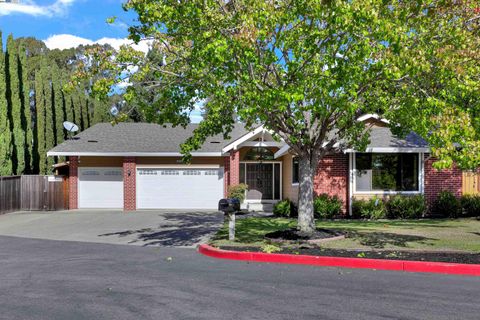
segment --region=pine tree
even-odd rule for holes
[[[7,49],[6,58],[8,62],[8,70],[5,70],[9,76],[8,78],[10,89],[7,93],[7,101],[10,100],[9,112],[11,124],[10,125],[12,131],[13,147],[12,167],[14,174],[22,174],[25,169],[25,158],[24,154],[25,136],[25,132],[22,126],[23,118],[22,105],[23,93],[21,92],[18,51],[12,35],[9,35],[7,42]]]
[[[11,139],[10,124],[8,116],[8,109],[6,95],[6,84],[5,55],[3,51],[2,37],[2,33],[0,31],[0,176],[12,174],[11,149]]]

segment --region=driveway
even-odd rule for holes
[[[120,210],[75,210],[73,211],[43,212],[22,212],[0,215],[0,236],[9,236],[42,239],[72,241],[93,242],[115,244],[129,244],[141,246],[169,246],[192,247],[207,240],[223,225],[223,214],[218,212],[192,211],[161,211],[157,210],[126,213]]]

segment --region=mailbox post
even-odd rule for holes
[[[240,211],[240,202],[238,199],[232,198],[234,199],[221,199],[219,202],[218,207],[219,211],[225,212],[224,213],[226,218],[228,218],[229,226],[229,240],[233,241],[234,239],[235,241],[235,221],[236,217],[235,214]]]

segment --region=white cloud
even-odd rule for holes
[[[118,49],[123,45],[130,45],[136,50],[141,51],[145,53],[149,51],[149,41],[142,41],[138,44],[134,44],[131,40],[127,39],[115,38],[109,38],[105,37],[94,41],[89,39],[76,36],[68,34],[59,34],[57,35],[53,35],[47,38],[44,42],[49,49],[66,49],[73,48],[77,47],[81,45],[104,44],[110,44],[113,48]]]
[[[0,16],[5,16],[13,14],[24,14],[34,16],[44,16],[49,17],[63,15],[68,11],[68,8],[77,0],[57,0],[49,5],[38,5],[33,1],[29,0],[25,0],[20,3],[8,3],[4,2],[0,3]]]

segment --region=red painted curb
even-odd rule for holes
[[[284,254],[272,254],[257,252],[243,252],[218,249],[202,243],[198,248],[199,253],[214,258],[246,261],[261,262],[308,265],[333,267],[356,268],[410,272],[420,272],[476,276],[480,276],[480,264],[463,264],[399,260],[376,259],[352,258],[321,256],[298,255]]]

